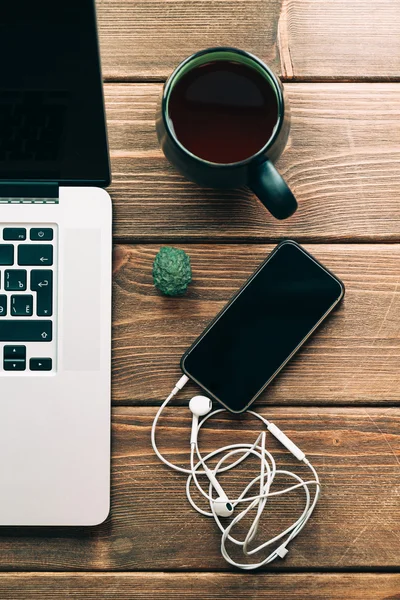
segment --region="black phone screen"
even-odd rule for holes
[[[344,292],[342,283],[293,241],[285,241],[279,245],[210,326],[185,354],[181,364],[185,373],[231,411],[240,412],[246,409],[319,323],[342,297]]]

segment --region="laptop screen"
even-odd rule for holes
[[[0,180],[15,181],[55,181],[65,184],[82,184],[107,185],[110,179],[106,131],[95,14],[93,0],[3,0],[0,12]]]

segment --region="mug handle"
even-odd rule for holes
[[[256,194],[259,199],[274,217],[280,220],[290,217],[297,210],[297,201],[288,186],[271,161],[267,160],[256,166],[251,172],[248,185],[252,191]]]

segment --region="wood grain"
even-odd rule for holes
[[[286,236],[309,241],[400,241],[400,179],[398,175],[400,164],[400,84],[290,84],[286,86],[292,109],[292,128],[289,143],[277,165],[299,200],[299,209],[293,217],[283,222],[275,220],[252,194],[245,190],[211,190],[198,187],[182,178],[167,161],[158,146],[154,124],[156,105],[162,86],[156,84],[136,85],[107,85],[105,89],[112,161],[113,181],[110,192],[114,202],[114,238],[120,241],[147,240],[222,240],[241,241],[251,239],[270,241]]]
[[[113,410],[112,510],[110,519],[98,528],[0,529],[1,570],[74,570],[228,570],[228,566],[220,556],[219,535],[212,521],[194,513],[186,500],[184,477],[167,469],[153,454],[150,444],[150,428],[155,408],[121,407]],[[321,569],[397,567],[400,530],[398,511],[400,483],[400,409],[298,408],[263,408],[262,413],[279,426],[303,449],[318,471],[323,485],[321,500],[312,519],[291,546],[286,559],[268,566],[268,572],[290,568]],[[237,418],[219,415],[207,426],[200,439],[201,447],[206,451],[221,445],[255,440],[260,429],[258,421],[248,415]],[[187,464],[191,416],[187,409],[174,407],[167,410],[160,423],[158,440],[161,448],[175,463]],[[260,535],[270,535],[300,511],[302,495],[295,493],[280,504],[276,500],[260,530]],[[268,438],[268,445],[279,465],[306,475],[307,471],[272,438]],[[257,466],[249,464],[245,468],[220,479],[229,495],[237,493]]]
[[[344,281],[346,292],[344,302],[286,367],[257,402],[270,405],[303,403],[312,404],[333,403],[337,404],[372,403],[392,404],[400,401],[400,292],[399,288],[400,266],[400,245],[343,245],[306,245],[307,249]],[[272,246],[244,245],[181,245],[191,256],[193,280],[185,297],[172,299],[162,296],[154,287],[152,281],[152,263],[160,246],[117,246],[115,250],[114,271],[114,305],[113,400],[117,403],[161,403],[180,376],[179,361],[183,353],[271,251]],[[198,388],[189,384],[178,398],[189,398]]]
[[[374,78],[398,78],[400,55],[400,19],[397,3],[390,0],[358,0],[351,2],[344,0],[313,0],[306,3],[301,0],[199,0],[193,2],[187,0],[97,0],[103,71],[106,80],[163,80],[182,59],[196,51],[207,47],[224,45],[235,46],[255,53],[270,64],[287,79],[331,78],[335,79]]]
[[[194,3],[186,0],[97,0],[97,7],[103,74],[106,80],[128,81],[133,80],[163,80],[181,60],[201,49],[214,46],[235,46],[255,53],[278,68],[279,62],[276,45],[277,25],[280,9],[280,0],[198,0]]]
[[[71,574],[48,573],[44,574],[18,573],[0,575],[0,594],[4,600],[61,600],[73,598],[77,600],[156,600],[174,600],[178,597],[190,600],[269,600],[276,600],[278,589],[280,597],[286,600],[335,600],[400,600],[400,574],[345,574],[257,574],[193,573],[170,574],[164,573]]]

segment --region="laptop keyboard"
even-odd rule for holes
[[[19,224],[18,226],[0,225],[0,349],[2,360],[0,358],[0,369],[5,375],[16,371],[19,376],[23,373],[40,372],[47,373],[55,371],[55,317],[54,313],[55,299],[55,274],[57,247],[57,229],[55,225],[32,226]]]

